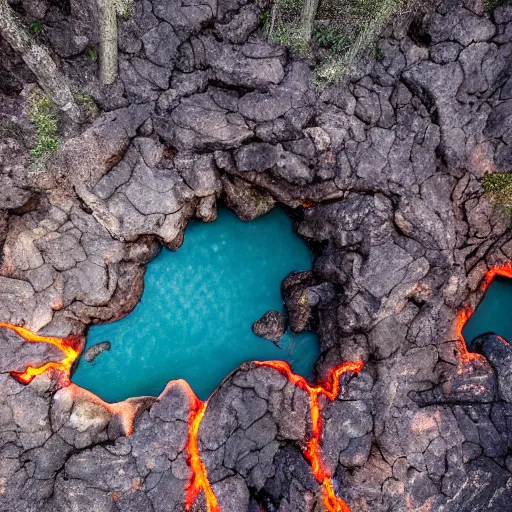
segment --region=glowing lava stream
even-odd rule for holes
[[[314,477],[322,484],[324,492],[324,504],[328,512],[351,512],[344,501],[336,496],[331,476],[321,460],[322,425],[320,396],[324,396],[331,401],[337,398],[341,389],[340,377],[348,373],[359,373],[363,367],[363,361],[344,363],[330,370],[324,385],[310,386],[304,377],[293,373],[288,363],[281,361],[269,361],[265,362],[255,362],[255,366],[264,366],[276,369],[296,386],[307,392],[310,398],[310,409],[312,429],[311,436],[304,453],[311,466]],[[105,402],[92,393],[77,386],[70,381],[71,368],[80,353],[81,338],[74,336],[63,338],[40,336],[21,326],[0,322],[0,328],[10,329],[30,343],[47,343],[60,349],[65,354],[61,362],[51,361],[39,367],[28,366],[23,372],[10,371],[11,376],[23,384],[28,384],[37,376],[52,368],[60,372],[63,386],[76,398],[81,395],[85,398],[104,407],[112,414],[117,414],[122,418],[127,436],[131,434],[136,411],[134,405],[127,402],[111,404]],[[198,441],[198,431],[208,403],[200,401],[189,387],[192,402],[190,410],[187,447],[188,456],[187,460],[191,470],[191,476],[185,488],[185,510],[190,510],[201,491],[204,493],[209,512],[222,512],[209,482],[206,469],[200,457]]]
[[[258,366],[269,367],[277,370],[296,386],[307,392],[310,398],[311,432],[311,437],[304,452],[305,457],[310,463],[313,475],[318,482],[322,484],[324,492],[324,506],[328,512],[350,512],[348,505],[340,498],[336,496],[332,480],[330,475],[322,460],[321,453],[322,427],[321,407],[319,399],[322,395],[331,401],[335,400],[338,396],[341,388],[340,377],[348,373],[357,374],[363,369],[363,362],[346,362],[330,370],[328,376],[323,385],[310,386],[304,377],[293,373],[288,363],[281,361],[268,361],[266,362],[254,362]]]
[[[53,368],[61,372],[69,380],[72,363],[78,358],[80,347],[80,338],[75,336],[68,336],[67,338],[47,337],[38,335],[23,327],[7,323],[0,322],[0,328],[4,328],[12,330],[25,340],[31,343],[46,343],[54,346],[63,352],[65,357],[59,362],[49,362],[40,367],[35,367],[29,366],[22,372],[11,371],[10,374],[21,383],[28,384],[38,375],[40,375],[50,368]]]
[[[457,315],[455,321],[455,326],[454,326],[458,344],[458,348],[460,355],[460,359],[463,363],[467,363],[483,357],[481,354],[469,352],[462,333],[464,327],[474,311],[468,303]],[[512,263],[508,263],[501,266],[493,267],[487,271],[480,287],[480,291],[483,295],[496,276],[512,278]]]
[[[221,512],[218,502],[209,482],[206,469],[200,457],[198,442],[198,432],[200,424],[206,410],[207,402],[203,402],[197,398],[191,390],[191,397],[193,401],[189,420],[187,452],[188,452],[188,461],[192,474],[186,486],[185,505],[186,511],[190,510],[202,489],[206,499],[209,512]]]
[[[60,372],[60,381],[63,387],[75,398],[81,397],[102,406],[113,415],[118,415],[121,419],[126,435],[130,435],[133,429],[133,422],[136,411],[134,405],[126,402],[115,403],[111,404],[105,402],[95,394],[84,389],[72,383],[70,379],[71,369],[80,352],[81,339],[77,336],[69,336],[65,338],[51,337],[42,336],[34,333],[27,328],[3,322],[0,322],[0,328],[4,328],[9,329],[15,332],[26,341],[32,343],[46,343],[56,347],[63,352],[64,358],[59,362],[51,361],[39,367],[28,366],[23,372],[11,371],[10,375],[22,384],[29,384],[36,376],[41,374],[50,369],[54,369]]]

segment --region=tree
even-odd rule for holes
[[[75,121],[79,122],[81,117],[79,108],[75,101],[67,79],[59,70],[47,49],[36,42],[18,20],[6,0],[0,0],[0,35],[10,44],[13,49],[21,54],[23,60],[35,75],[39,84],[52,100],[57,105]]]
[[[10,44],[13,49],[21,54],[23,60],[35,75],[39,84],[52,100],[57,105],[75,121],[80,121],[80,110],[75,101],[71,91],[69,82],[59,70],[48,50],[37,42],[18,20],[15,14],[8,4],[6,0],[0,0],[0,35]],[[117,16],[127,17],[131,14],[133,7],[133,0],[97,0],[100,38],[100,79],[103,84],[112,84],[117,77],[118,59],[118,43]]]
[[[116,80],[118,65],[118,41],[117,16],[126,17],[130,15],[133,8],[133,0],[97,0],[99,15],[100,43],[100,79],[103,84],[112,84]]]
[[[302,36],[305,42],[309,44],[311,40],[313,30],[313,26],[316,15],[318,10],[319,4],[319,0],[303,0],[303,3],[301,15],[301,28]]]

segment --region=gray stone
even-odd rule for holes
[[[242,44],[246,42],[249,36],[260,24],[260,11],[254,6],[249,4],[242,7],[238,13],[234,15],[228,23],[216,23],[215,28],[216,34],[225,40],[235,44]]]
[[[316,284],[314,277],[311,271],[306,271],[302,272],[293,272],[284,279],[281,285],[281,289],[284,302],[287,309],[290,328],[295,332],[301,332],[305,330],[312,319],[312,310],[308,295],[308,288]]]
[[[374,93],[370,93],[367,97],[362,97],[358,98],[356,107],[354,112],[357,117],[366,123],[371,124],[376,124],[379,119],[381,115],[381,108],[378,95]]]
[[[111,347],[111,343],[108,341],[104,341],[106,342],[101,342],[94,345],[87,349],[84,353],[84,357],[85,361],[89,363],[93,361],[102,353],[106,351],[110,351]]]
[[[484,334],[471,342],[472,350],[482,353],[497,372],[498,380],[499,392],[502,399],[508,402],[512,402],[512,392],[510,384],[512,377],[512,368],[511,364],[512,356],[512,351],[508,342],[499,336],[494,334]]]
[[[438,64],[446,64],[450,62],[454,62],[458,57],[463,47],[459,44],[454,42],[446,42],[437,44],[431,47],[429,51],[430,56],[433,61]]]
[[[247,58],[236,46],[230,46],[225,44],[221,46],[214,41],[210,39],[205,43],[208,51],[208,61],[212,69],[212,73],[215,79],[229,86],[250,87],[265,87],[274,84],[279,84],[284,77],[284,70],[282,65],[280,59],[274,57],[254,59],[256,58]]]
[[[497,24],[507,23],[512,21],[512,7],[509,5],[502,5],[495,9],[493,15],[495,20]]]
[[[242,172],[251,171],[261,172],[270,169],[276,165],[280,158],[284,153],[281,146],[276,146],[266,143],[253,143],[245,145],[234,153],[237,170]]]
[[[145,53],[149,60],[155,64],[172,70],[173,66],[178,54],[177,50],[181,42],[180,38],[176,34],[172,26],[162,21],[159,25],[148,32],[142,37]]]
[[[213,149],[234,148],[252,136],[252,132],[247,126],[243,118],[236,114],[230,114],[225,110],[220,108],[207,94],[184,99],[173,111],[170,119],[163,117],[154,117],[155,131],[165,139],[185,149]]]
[[[371,293],[376,297],[382,297],[390,293],[393,288],[399,284],[405,276],[407,266],[414,260],[408,253],[392,242],[389,242],[379,247],[371,249],[368,259],[364,264],[361,270],[360,277],[360,283]]]
[[[253,220],[263,215],[272,209],[275,204],[275,199],[268,193],[258,189],[249,184],[245,181],[235,177],[231,179],[226,176],[221,176],[225,195],[226,205],[235,212],[240,219],[244,221]]]
[[[277,345],[286,330],[286,325],[284,316],[279,311],[271,310],[264,314],[261,318],[254,323],[252,327],[254,334],[274,342]]]
[[[460,7],[456,7],[448,11],[446,15],[435,14],[427,27],[427,32],[431,37],[434,43],[442,42],[447,39],[456,41],[466,47],[473,42],[485,41],[491,38],[494,34],[496,29],[491,21],[485,18],[478,16],[467,9]]]
[[[273,121],[287,113],[292,107],[292,99],[289,94],[283,93],[268,93],[252,92],[245,95],[240,99],[238,107],[239,111],[245,118],[259,122]]]

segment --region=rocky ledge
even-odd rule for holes
[[[293,330],[317,329],[322,349],[315,371],[320,379],[342,361],[364,361],[364,367],[332,402],[322,398],[322,462],[336,492],[355,511],[451,511],[508,510],[512,496],[512,418],[507,347],[494,338],[482,344],[484,356],[471,357],[460,343],[459,311],[480,299],[480,285],[489,269],[511,261],[510,217],[492,207],[482,192],[484,173],[512,171],[512,5],[484,13],[479,1],[445,0],[422,19],[397,20],[381,35],[378,56],[365,58],[350,79],[319,94],[313,89],[310,65],[263,41],[259,27],[261,3],[215,0],[191,3],[138,0],[132,18],[120,21],[120,74],[113,86],[101,86],[96,79],[96,63],[86,57],[86,48],[98,42],[90,6],[70,0],[67,10],[55,2],[22,0],[27,13],[44,19],[47,39],[67,76],[94,98],[102,113],[82,129],[71,124],[57,154],[44,168],[32,173],[22,137],[10,132],[0,140],[0,242],[3,246],[0,280],[0,320],[58,337],[83,334],[89,324],[126,316],[141,296],[145,264],[156,254],[160,243],[177,250],[190,217],[213,221],[219,199],[245,220],[257,218],[279,203],[297,209],[298,232],[318,250],[313,272],[288,278],[282,286]],[[57,347],[44,343],[26,343],[10,330],[0,329],[0,509],[23,511],[184,511],[190,471],[189,418],[195,404],[184,382],[171,383],[158,399],[110,405],[61,382],[56,371],[45,372],[26,386],[8,373],[63,358]],[[245,365],[228,377],[210,399],[198,428],[198,450],[221,511],[312,511],[321,508],[322,487],[304,454],[313,427],[309,394],[275,369]],[[32,77],[16,55],[4,50],[1,107],[15,126],[29,130],[21,90]],[[126,409],[132,411],[133,433],[121,420]],[[205,510],[204,494],[199,495],[192,510]]]

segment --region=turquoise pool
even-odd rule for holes
[[[462,333],[468,347],[471,351],[471,342],[478,336],[488,332],[492,332],[499,335],[509,341],[512,341],[512,279],[501,277],[495,277],[487,289],[483,299],[474,313],[467,322],[463,329]]]
[[[93,392],[110,403],[141,395],[158,395],[169,380],[181,378],[186,380],[200,399],[205,400],[229,373],[245,361],[278,359],[289,361],[295,372],[308,377],[319,354],[317,336],[312,333],[295,334],[287,332],[277,348],[271,341],[254,336],[251,325],[269,309],[283,310],[280,282],[290,271],[311,269],[312,255],[304,242],[293,233],[291,220],[282,210],[276,209],[255,221],[244,223],[228,210],[221,209],[214,224],[191,222],[187,228],[183,245],[176,253],[165,249],[147,266],[144,291],[141,301],[130,315],[116,322],[91,327],[87,339],[87,348],[102,341],[111,341],[111,351],[102,353],[89,364],[82,357],[71,379],[77,384]]]

